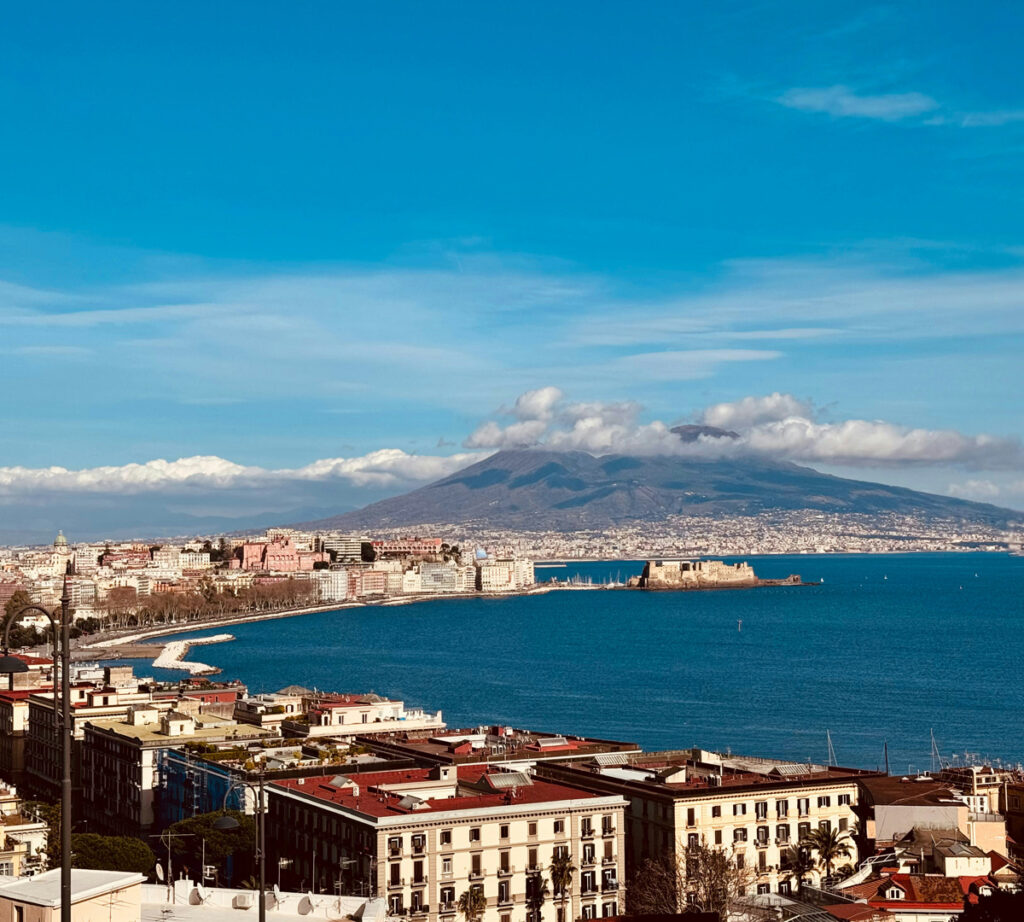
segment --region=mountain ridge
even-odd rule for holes
[[[1024,513],[984,504],[887,485],[838,477],[789,462],[746,458],[708,461],[672,456],[594,455],[584,452],[531,448],[502,450],[444,478],[410,492],[370,504],[361,509],[300,524],[304,528],[335,529],[395,528],[432,523],[466,524],[484,522],[493,527],[520,530],[570,531],[640,522],[656,523],[674,515],[753,515],[764,512],[806,509],[833,513],[912,514],[929,518],[951,518],[1004,528],[1009,521],[1024,521]]]

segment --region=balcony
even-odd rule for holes
[[[444,901],[439,904],[439,912],[443,914],[448,913],[454,913],[456,910],[456,903],[449,901]]]
[[[615,865],[617,862],[617,858],[614,856],[607,856],[602,859],[602,865]]]
[[[602,835],[607,836],[616,835],[616,827],[613,825],[606,827],[602,827]]]
[[[593,838],[595,834],[593,827],[586,827],[581,830],[581,838]]]
[[[770,839],[755,839],[754,841],[755,847],[761,849],[768,848],[771,844]]]
[[[512,876],[515,872],[515,868],[510,866],[511,867],[498,868],[498,876],[499,878]]]
[[[595,857],[592,855],[584,855],[581,861],[581,867],[593,867],[596,863]]]
[[[387,885],[388,889],[399,889],[404,887],[406,882],[404,878],[396,880],[389,880]]]
[[[427,884],[429,881],[429,875],[423,875],[417,878],[415,876],[412,880],[412,885],[415,886]]]
[[[602,886],[602,892],[610,892],[617,891],[619,887],[617,880],[612,879],[603,881]]]
[[[430,909],[429,905],[422,905],[418,907],[412,907],[409,911],[410,915],[415,916],[424,915],[428,914]]]
[[[791,844],[791,840],[787,837],[778,837],[774,840],[776,846],[783,847],[787,847]]]
[[[476,870],[471,870],[468,876],[469,880],[481,880],[485,877],[485,872],[481,869]]]
[[[596,882],[584,882],[581,887],[581,893],[584,895],[591,894],[595,894],[599,891]]]
[[[401,847],[397,846],[390,846],[388,850],[389,857],[394,858],[401,857],[402,853]]]

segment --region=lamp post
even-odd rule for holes
[[[234,781],[225,793],[222,805],[222,812],[226,811],[228,798],[233,791],[244,787],[258,792],[257,812],[257,833],[256,856],[258,864],[259,883],[258,922],[266,922],[266,914],[265,843],[265,774],[262,769],[258,774],[256,784],[248,779]],[[213,822],[213,828],[223,831],[237,830],[240,825],[235,818],[225,814]]]
[[[61,922],[71,922],[71,872],[72,786],[71,773],[72,731],[70,701],[70,632],[71,626],[70,595],[65,575],[59,610],[50,611],[40,606],[30,605],[11,615],[6,622],[3,634],[3,652],[0,656],[0,674],[27,673],[28,667],[24,661],[9,654],[9,636],[11,627],[27,613],[33,611],[43,614],[49,620],[53,637],[55,665],[58,657],[61,665],[61,714],[59,719],[61,734],[62,764],[61,799],[61,867],[60,890]]]

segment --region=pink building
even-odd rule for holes
[[[301,551],[296,548],[289,536],[275,536],[271,541],[246,543],[241,546],[241,569],[280,572],[312,571],[316,562],[329,562],[329,554],[323,552]]]

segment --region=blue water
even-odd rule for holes
[[[231,626],[237,641],[194,649],[191,655],[262,692],[294,684],[333,690],[374,691],[443,712],[451,727],[495,723],[634,741],[649,749],[693,746],[822,762],[827,756],[826,730],[830,730],[840,764],[876,767],[887,740],[893,772],[928,768],[932,729],[944,755],[967,752],[1014,761],[1024,760],[1024,642],[1024,558],[973,553],[927,555],[747,557],[761,577],[780,577],[795,572],[823,586],[681,593],[570,592],[492,600],[454,599],[396,607],[370,607]],[[614,562],[538,570],[538,579],[578,574],[599,580],[638,573],[642,563]],[[219,628],[180,635],[194,638],[224,631]]]

